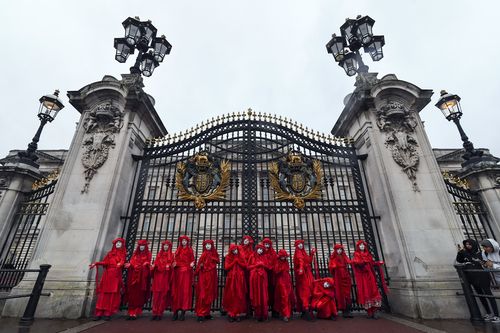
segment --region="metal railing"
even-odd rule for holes
[[[457,295],[464,295],[469,310],[470,316],[470,322],[477,323],[484,322],[480,309],[477,302],[477,297],[485,298],[489,298],[500,299],[500,296],[482,294],[478,294],[473,291],[470,281],[469,281],[466,273],[471,272],[483,272],[488,274],[493,273],[500,273],[500,269],[470,269],[468,264],[455,264],[454,266],[457,271],[463,290],[463,294],[457,291]],[[492,276],[492,281],[496,281],[495,280]]]
[[[35,312],[41,295],[42,296],[50,296],[50,293],[42,293],[43,288],[46,277],[51,266],[52,265],[40,265],[40,269],[0,269],[0,273],[4,272],[8,273],[10,272],[15,274],[33,272],[37,272],[38,275],[32,290],[31,294],[23,294],[7,296],[1,296],[0,300],[12,299],[17,298],[30,297],[27,304],[23,315],[20,319],[19,323],[24,326],[28,326],[32,324],[34,320]],[[0,285],[0,288],[7,287]]]

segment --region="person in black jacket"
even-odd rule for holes
[[[477,294],[492,295],[490,286],[491,282],[489,273],[485,271],[484,272],[478,271],[468,271],[466,270],[479,269],[483,269],[483,265],[484,261],[480,252],[478,244],[474,239],[467,239],[463,241],[463,248],[458,251],[456,259],[458,263],[466,264],[466,268],[464,268],[465,274],[468,281],[474,289]],[[486,321],[496,322],[500,323],[497,304],[495,298],[489,298],[490,307],[485,297],[479,297],[480,301],[485,309],[487,314],[482,318]]]

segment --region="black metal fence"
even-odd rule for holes
[[[200,256],[204,239],[214,239],[218,253],[222,255],[222,262],[218,267],[219,285],[219,296],[213,307],[214,311],[221,309],[222,292],[225,281],[223,257],[227,252],[230,243],[239,243],[243,235],[252,235],[257,243],[267,236],[273,241],[275,249],[285,249],[292,259],[295,239],[304,239],[306,246],[317,248],[319,276],[328,276],[328,262],[335,243],[342,243],[350,257],[354,253],[356,240],[365,239],[376,260],[380,260],[381,255],[375,237],[372,217],[369,212],[363,181],[355,148],[348,140],[329,137],[309,131],[298,125],[280,117],[250,113],[224,116],[206,124],[197,125],[192,132],[156,140],[145,149],[138,174],[135,194],[123,233],[127,241],[127,249],[130,257],[139,239],[148,239],[154,256],[158,253],[161,241],[167,239],[176,244],[179,235],[188,235],[191,239],[196,258]],[[200,151],[206,151],[216,158],[229,162],[231,171],[228,187],[223,200],[207,202],[203,209],[197,209],[192,201],[179,199],[176,184],[176,171],[179,162],[185,162]],[[322,183],[321,198],[314,200],[306,200],[303,209],[296,208],[293,202],[277,200],[269,176],[271,164],[283,158],[291,150],[297,151],[311,160],[318,160],[323,171],[321,178]],[[356,301],[355,283],[353,284],[352,295]]]
[[[57,180],[49,184],[29,193],[24,201],[22,201],[15,216],[0,250],[0,285],[0,291],[7,291],[18,284],[23,278],[25,269],[28,265],[32,255],[38,239],[40,231],[43,225],[43,218],[47,211],[50,197],[54,190]],[[5,270],[10,268],[10,272]]]
[[[24,269],[20,270],[12,269],[0,269],[0,276],[5,273],[10,274],[24,275],[24,273],[34,272],[39,274],[38,275],[32,290],[31,294],[23,294],[7,296],[1,296],[0,300],[5,300],[9,299],[29,297],[28,303],[27,304],[23,315],[20,319],[20,324],[24,326],[28,326],[32,324],[34,320],[35,312],[41,295],[42,296],[50,296],[50,293],[42,293],[43,288],[45,280],[51,265],[40,265],[40,269]],[[9,290],[16,286],[10,281],[0,281],[0,290]]]
[[[474,281],[469,281],[468,278],[467,272],[483,272],[486,274],[493,274],[495,273],[500,274],[500,269],[471,269],[465,264],[456,264],[454,266],[460,279],[463,291],[463,295],[469,310],[470,316],[470,322],[477,323],[484,322],[484,320],[477,302],[478,298],[483,298],[490,299],[488,298],[500,299],[500,296],[491,295],[483,294],[477,294],[472,288],[470,283]],[[495,281],[494,277],[492,275],[492,281]],[[457,296],[458,295],[462,294],[457,292]]]
[[[445,178],[445,184],[450,195],[455,212],[459,216],[463,233],[466,239],[473,239],[479,242],[484,239],[489,238],[495,238],[494,234],[489,221],[487,213],[482,204],[479,194],[475,191],[463,187],[456,184]]]

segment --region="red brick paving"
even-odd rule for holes
[[[245,320],[238,323],[229,323],[226,317],[217,317],[213,320],[198,323],[193,316],[186,316],[186,320],[182,322],[178,321],[171,321],[171,315],[167,315],[162,321],[150,321],[150,317],[143,317],[133,321],[128,321],[121,317],[89,329],[84,331],[86,333],[95,333],[99,332],[114,333],[129,333],[133,332],[162,333],[218,333],[229,332],[233,333],[246,332],[273,333],[286,333],[290,332],[305,333],[326,333],[337,332],[348,333],[352,332],[359,333],[365,332],[374,333],[422,333],[422,331],[382,318],[375,320],[368,319],[363,316],[357,316],[352,319],[347,319],[339,318],[335,322],[327,320],[317,320],[313,322],[307,322],[299,318],[295,318],[288,323],[275,319],[265,322],[258,322],[254,320]]]

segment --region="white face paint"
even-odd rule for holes
[[[139,248],[140,251],[144,251],[145,249],[145,245],[140,245]]]
[[[238,250],[237,249],[233,249],[232,253],[236,255],[237,253],[238,255]]]
[[[257,252],[259,255],[263,253],[263,249],[259,248],[258,247]]]
[[[164,244],[163,246],[163,250],[166,251],[169,249],[169,245],[168,244]]]
[[[341,255],[343,251],[341,248],[340,248],[336,250],[337,254]]]
[[[331,285],[327,282],[324,282],[323,286],[325,287],[323,288],[329,288],[330,286]]]
[[[209,243],[208,242],[205,246],[206,251],[207,250],[211,250],[212,249],[212,245]]]
[[[303,249],[304,247],[305,246],[301,243],[299,243],[298,246],[299,249]]]
[[[118,249],[120,249],[122,247],[122,243],[123,242],[119,241],[115,243],[115,247]]]
[[[184,238],[181,242],[182,246],[186,246],[187,244],[187,240],[185,239]]]
[[[264,245],[266,248],[270,248],[270,244],[269,243],[265,243]]]
[[[360,244],[359,247],[360,250],[363,251],[365,250],[365,245],[364,244]]]
[[[250,243],[249,239],[244,239],[243,242],[244,245],[248,245]]]

